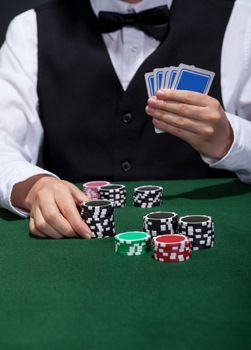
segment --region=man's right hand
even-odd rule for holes
[[[26,194],[20,202],[20,194],[25,193],[25,191],[21,188],[27,187],[27,183],[20,183],[14,186],[12,196],[12,203],[13,205],[30,211],[30,222],[29,227],[32,235],[42,238],[51,237],[49,238],[60,239],[64,237],[80,237],[89,239],[93,236],[89,228],[81,218],[77,206],[82,202],[89,199],[75,186],[69,182],[60,180],[50,176],[38,176],[38,178],[26,193]]]

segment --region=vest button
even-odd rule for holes
[[[132,167],[130,162],[128,161],[126,161],[122,163],[121,166],[123,171],[125,172],[129,172],[130,171]]]
[[[128,112],[129,113],[125,113],[122,118],[124,124],[130,124],[132,122],[133,118],[132,114]]]

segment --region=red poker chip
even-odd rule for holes
[[[163,257],[156,257],[155,260],[159,262],[168,262],[166,263],[173,262],[183,262],[188,260],[192,257],[191,254],[186,256],[185,256],[179,259],[178,258],[176,259],[170,259],[165,257],[161,258]]]
[[[187,237],[185,235],[173,234],[168,234],[164,235],[160,235],[152,238],[152,244],[156,246],[156,245],[161,246],[175,246],[179,247],[185,245],[189,242]]]
[[[190,251],[180,252],[165,252],[153,251],[153,253],[159,256],[164,256],[168,257],[171,256],[175,256],[184,255],[191,254],[191,251],[193,250],[188,250]]]
[[[167,255],[156,253],[154,253],[154,257],[158,259],[159,258],[161,258],[171,260],[179,259],[180,257],[183,258],[189,256],[191,256],[191,252],[188,252],[184,254],[175,254],[175,255],[173,254]]]
[[[174,246],[166,246],[152,245],[153,249],[153,250],[168,251],[172,252],[183,251],[190,250],[191,248],[191,243],[189,242],[188,244],[180,246],[172,245]]]
[[[173,249],[157,248],[153,248],[153,251],[160,254],[165,253],[181,253],[179,254],[189,252],[191,251],[191,246],[187,246],[187,247],[180,249]]]
[[[192,255],[186,255],[188,256],[184,256],[181,258],[171,259],[159,257],[154,259],[157,261],[166,262],[179,262],[186,261],[190,259],[191,259]]]
[[[157,249],[183,249],[187,247],[190,247],[191,245],[191,244],[190,240],[187,240],[187,241],[181,244],[166,244],[160,243],[162,244],[156,244],[152,242],[152,246]]]
[[[154,260],[158,262],[169,263],[177,263],[184,262],[191,259],[189,258],[191,257],[188,257],[183,260],[167,260],[163,259],[163,260],[156,259]]]
[[[162,255],[166,256],[170,256],[185,255],[191,254],[191,250],[183,251],[184,252],[180,252],[174,251],[176,252],[164,251],[162,252],[154,250],[153,252],[154,254],[162,256]]]

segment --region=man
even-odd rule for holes
[[[3,206],[23,216],[30,214],[30,232],[36,236],[57,238],[78,236],[90,239],[92,233],[80,218],[76,205],[87,198],[74,185],[59,178],[74,182],[80,182],[99,178],[112,180],[190,178],[230,176],[225,170],[234,171],[243,182],[251,182],[251,78],[251,5],[248,0],[237,1],[231,0],[195,0],[191,1],[173,0],[134,0],[129,1],[115,0],[66,1],[58,0],[47,4],[18,16],[10,26],[0,57],[0,80],[1,98],[0,109],[1,141],[0,162],[1,166],[0,197]],[[180,63],[190,64],[213,71],[217,74],[209,96],[185,91],[158,90],[156,96],[147,100],[143,75],[157,67],[176,65]],[[170,13],[163,37],[156,38],[136,27],[126,24],[114,31],[104,30],[97,18],[102,10],[125,14],[139,12],[158,6],[168,6]],[[45,170],[34,165],[43,139],[43,159]],[[153,125],[166,133],[154,134]]]

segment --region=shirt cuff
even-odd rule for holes
[[[29,217],[29,212],[13,206],[11,202],[11,196],[14,185],[18,183],[26,180],[33,176],[40,175],[46,175],[58,178],[56,175],[41,168],[35,165],[25,162],[18,162],[14,168],[12,162],[12,169],[8,169],[8,170],[1,179],[0,183],[0,187],[2,190],[0,194],[0,203],[2,207],[20,216],[21,217],[25,218]]]
[[[251,145],[250,141],[251,129],[251,122],[230,113],[226,113],[227,116],[233,131],[234,139],[230,149],[226,155],[222,159],[218,160],[208,157],[201,155],[202,159],[213,168],[217,168],[231,171],[235,172],[240,179],[244,182],[251,182]]]

